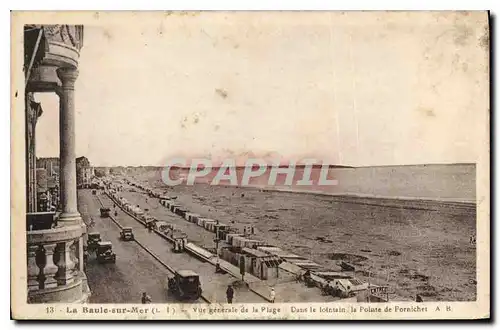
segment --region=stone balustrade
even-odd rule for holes
[[[28,231],[27,238],[28,302],[33,303],[66,302],[84,302],[88,297],[88,289],[85,274],[83,270],[83,236],[85,232],[85,226],[82,224],[77,225],[67,226],[44,230]]]

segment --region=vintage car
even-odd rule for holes
[[[94,251],[96,251],[97,248],[99,243],[102,241],[100,234],[101,233],[96,232],[92,232],[88,234],[87,241],[87,249],[90,253]]]
[[[148,216],[146,217],[145,217],[144,221],[146,228],[153,230],[155,224],[158,220],[157,221],[154,217]]]
[[[97,252],[97,261],[100,263],[104,263],[108,262],[115,263],[116,261],[116,255],[112,250],[112,243],[110,242],[100,242],[98,243]]]
[[[156,221],[154,225],[154,229],[157,231],[162,232],[162,233],[167,231],[173,229],[173,225],[164,221]]]
[[[129,241],[134,240],[134,236],[133,231],[131,227],[123,227],[120,234],[121,239],[125,241]]]
[[[92,191],[92,195],[96,195],[96,191],[94,188]]]
[[[175,272],[174,276],[168,279],[168,289],[177,299],[182,300],[195,300],[199,299],[202,293],[201,284],[199,279],[199,275],[193,271],[189,270],[180,270]]]
[[[100,208],[100,212],[101,216],[102,217],[104,218],[109,217],[110,213],[110,208]]]

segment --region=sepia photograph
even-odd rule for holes
[[[489,13],[484,11],[356,12],[233,12],[227,11],[109,12],[12,12],[12,235],[12,306],[14,318],[83,319],[271,319],[364,319],[481,318],[489,316],[489,239],[490,235],[489,176],[490,46]]]

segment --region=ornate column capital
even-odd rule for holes
[[[79,73],[77,69],[67,67],[56,69],[57,75],[61,81],[63,90],[64,89],[69,88],[74,88],[74,84],[77,78]]]

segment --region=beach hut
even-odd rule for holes
[[[216,232],[218,234],[216,234],[218,239],[221,240],[226,241],[228,232],[227,230],[220,230]]]
[[[270,255],[262,251],[256,249],[250,248],[243,248],[242,251],[245,257],[245,266],[249,265],[248,272],[259,278],[263,280],[278,278],[279,273],[278,269],[283,260],[278,257]]]
[[[284,261],[276,257],[269,257],[262,260],[261,265],[260,274],[259,278],[263,280],[271,279],[275,278],[276,280],[279,276],[279,266]]]
[[[215,229],[216,221],[211,219],[210,219],[206,221],[204,225],[205,229],[206,229],[211,232],[215,233]]]
[[[180,216],[183,217],[184,217],[187,211],[188,210],[186,210],[182,208],[178,208],[175,213]]]
[[[249,240],[243,236],[236,236],[234,237],[233,238],[231,244],[234,247],[242,248],[247,246],[246,245],[245,243]]]
[[[241,234],[235,233],[228,233],[226,236],[226,242],[231,245],[232,245],[234,237],[235,237],[241,236]]]
[[[215,221],[211,219],[205,219],[204,224],[203,222],[203,226],[206,230],[210,231],[210,228],[212,224],[215,224]]]
[[[213,221],[209,221],[205,222],[205,229],[211,232],[215,232],[214,229],[215,227],[213,226],[217,223],[215,221],[211,222]]]
[[[260,245],[264,245],[264,242],[260,240],[252,239],[246,239],[244,242],[244,246],[242,247],[251,248],[255,248],[259,246]]]
[[[222,223],[218,222],[220,223],[214,225],[214,232],[218,232],[227,230],[230,227],[226,224]]]
[[[211,220],[207,218],[198,218],[198,223],[197,221],[198,226],[203,227],[204,229],[204,225],[207,220]]]
[[[191,222],[195,222],[195,219],[200,216],[199,214],[191,212],[187,212],[185,218],[186,216],[187,221]]]

